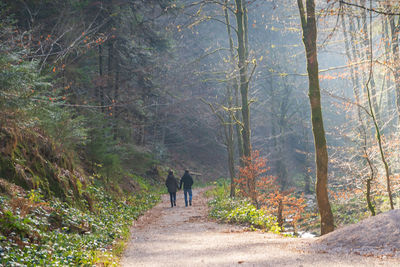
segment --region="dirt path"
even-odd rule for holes
[[[234,266],[238,265],[243,266],[346,266],[400,266],[400,259],[381,259],[370,257],[363,257],[355,255],[308,253],[303,251],[315,240],[300,238],[283,238],[277,235],[258,232],[245,232],[242,227],[216,223],[207,219],[207,201],[203,195],[204,189],[199,189],[193,191],[193,207],[184,207],[183,192],[177,192],[177,207],[170,208],[169,196],[163,196],[162,202],[139,219],[132,228],[132,236],[121,262],[122,266]]]

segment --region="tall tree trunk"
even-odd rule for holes
[[[243,19],[244,23],[243,25],[244,29],[244,33],[245,55],[246,61],[248,58],[249,53],[248,32],[248,18],[247,5],[246,1],[242,1],[243,15]]]
[[[286,125],[287,112],[288,110],[289,92],[288,87],[285,83],[285,96],[281,99],[277,99],[276,96],[277,92],[273,90],[274,86],[275,85],[271,84],[271,93],[270,91],[271,99],[271,110],[279,111],[279,114],[275,114],[271,120],[271,130],[273,138],[273,142],[275,157],[275,166],[278,178],[279,183],[282,191],[286,190],[288,182],[288,178],[286,165],[283,158],[283,148],[285,141],[284,136],[284,132]]]
[[[146,144],[145,128],[146,126],[144,123],[144,122],[142,122],[143,124],[140,127],[140,138],[139,136],[140,140],[139,138],[140,142],[139,140],[140,143],[139,144],[143,146]]]
[[[239,160],[239,164],[242,168],[244,165],[243,159],[244,153],[243,146],[242,129],[241,125],[238,123],[236,123],[235,128],[236,136],[237,140],[237,144]],[[240,102],[239,99],[239,92],[238,83],[236,82],[234,89],[235,90],[234,95],[235,93],[235,106],[238,107]],[[235,113],[236,120],[243,122],[242,121],[241,117],[241,113],[238,109]]]
[[[243,145],[243,153],[245,157],[251,157],[250,126],[250,113],[248,99],[248,88],[249,84],[248,81],[247,60],[246,56],[247,52],[246,43],[246,28],[248,28],[244,25],[248,22],[245,20],[246,14],[245,16],[246,9],[244,9],[242,2],[244,0],[235,0],[236,6],[237,35],[238,43],[238,66],[240,75],[240,79],[239,86],[241,95],[242,113],[243,127],[242,131]]]
[[[119,96],[120,92],[119,91],[120,87],[119,82],[120,84],[120,63],[117,56],[116,60],[115,65],[116,63],[115,83],[114,90],[114,97],[113,101],[114,107],[114,111],[115,115],[114,116],[115,120],[113,126],[114,138],[116,141],[118,134],[118,123],[119,113],[120,111],[118,106],[119,104],[118,99],[119,101]]]
[[[110,115],[109,125],[112,129],[114,128],[114,124],[115,122],[112,118],[115,113],[113,114],[112,106],[110,100],[113,89],[114,83],[113,71],[114,57],[114,51],[113,42],[109,42],[108,45],[108,52],[107,73],[107,89],[105,95],[105,102],[107,106],[107,112],[109,117]]]
[[[389,120],[392,114],[392,108],[395,108],[397,113],[397,117],[400,117],[400,106],[395,105],[394,107],[392,104],[392,99],[394,99],[394,97],[392,97],[391,90],[387,89],[392,87],[392,85],[393,85],[395,89],[396,101],[397,103],[397,93],[396,95],[397,88],[399,88],[400,91],[400,78],[399,81],[399,87],[396,86],[396,83],[392,81],[391,74],[391,69],[387,67],[386,72],[386,89],[387,87],[386,94],[386,116],[385,121]],[[384,41],[385,51],[385,58],[386,62],[390,62],[392,53],[391,48],[391,44],[389,34],[389,29],[390,25],[388,20],[382,20],[382,37]],[[386,127],[391,129],[395,128],[395,124],[391,123]]]
[[[277,219],[278,225],[282,230],[283,228],[284,219],[283,216],[283,210],[284,206],[283,205],[283,201],[281,197],[278,202],[278,212],[277,212],[278,214]]]
[[[394,70],[393,72],[395,84],[396,102],[396,108],[398,117],[400,118],[400,64],[399,47],[399,43],[400,21],[400,16],[398,19],[397,26],[395,23],[394,19],[395,19],[393,15],[389,16],[389,23],[391,34],[391,44],[392,48],[391,52],[392,56],[392,59],[394,63]],[[399,118],[399,122],[400,124],[400,120]]]
[[[372,46],[372,13],[370,13],[370,25],[369,50],[370,55],[369,60],[369,76],[368,80],[365,85],[367,91],[367,95],[370,114],[369,114],[373,121],[376,133],[376,138],[378,142],[382,163],[384,164],[386,177],[387,186],[387,190],[391,209],[394,209],[394,205],[390,182],[391,183],[390,175],[391,177],[391,171],[383,149],[381,133],[373,106],[371,93],[369,88],[370,80],[372,79],[373,69]],[[370,9],[372,9],[372,1],[370,1]]]
[[[234,94],[233,96],[232,88],[237,93],[237,80],[235,72],[234,55],[233,41],[231,33],[231,26],[228,12],[227,8],[228,0],[225,0],[223,9],[229,42],[230,48],[230,60],[232,68],[232,73],[228,75],[227,95],[228,101],[228,112],[229,116],[227,138],[228,165],[231,183],[230,192],[230,196],[233,197],[235,196],[235,179],[234,181],[236,175],[235,170],[234,145],[234,132],[233,125],[235,124],[236,129],[241,126],[234,121],[234,116],[233,103]],[[231,74],[234,77],[230,78]]]
[[[217,114],[213,107],[212,109],[213,111],[219,118],[222,126],[223,126],[228,156],[228,167],[230,178],[231,185],[230,188],[230,197],[234,197],[235,195],[235,174],[234,153],[234,141],[233,118],[233,111],[230,110],[228,113],[228,118],[227,122],[222,116]],[[227,87],[227,94],[231,96],[231,89],[229,85]],[[228,105],[229,106],[233,105],[231,101]]]
[[[99,93],[98,93],[100,102],[101,110],[103,114],[105,111],[104,91],[104,86],[103,65],[103,52],[102,45],[99,45],[98,49],[99,63],[99,87],[98,89]]]
[[[321,219],[321,236],[334,230],[334,220],[329,200],[327,188],[328,180],[328,156],[326,142],[321,106],[319,80],[318,73],[317,50],[316,42],[317,36],[317,31],[315,17],[315,5],[314,0],[306,0],[306,10],[304,9],[303,0],[297,0],[303,33],[303,42],[305,46],[307,62],[307,69],[309,81],[309,96],[315,148],[317,176],[316,187],[317,200]]]
[[[383,149],[382,139],[379,127],[375,116],[374,111],[372,106],[371,95],[370,91],[368,87],[368,82],[366,85],[368,101],[370,112],[370,114],[374,124],[376,133],[376,139],[377,139],[380,152],[381,159],[385,169],[386,179],[387,185],[387,189],[389,200],[390,208],[394,210],[394,205],[392,193],[391,188],[391,181],[390,177],[391,175],[391,171]]]
[[[230,85],[228,85],[228,98],[229,96],[228,104],[228,108],[230,109],[228,113],[228,121],[226,126],[226,139],[227,143],[228,161],[229,172],[231,184],[230,191],[230,196],[233,197],[235,196],[235,170],[234,149],[234,132],[233,125],[234,123],[233,118],[232,103],[233,105],[232,98],[232,93]]]
[[[241,106],[243,125],[242,130],[243,152],[243,156],[247,159],[245,164],[251,164],[251,149],[250,112],[248,98],[248,92],[249,84],[247,66],[247,55],[246,38],[247,34],[246,32],[247,28],[246,23],[247,25],[247,10],[243,4],[243,0],[235,0],[236,6],[236,13],[235,11],[237,26],[238,55],[238,65],[240,76],[240,81],[239,85],[241,96],[241,100],[242,108]],[[248,179],[248,187],[250,191],[250,196],[254,204],[259,205],[257,204],[256,181],[253,179]]]
[[[363,7],[361,15],[362,21],[362,26],[363,24],[362,31],[363,35],[362,40],[364,48],[363,50],[365,53],[365,59],[369,62],[372,56],[372,50],[369,49],[369,41],[368,26],[366,13],[366,0],[361,0],[361,4],[364,8]],[[375,81],[373,73],[372,72],[369,78],[370,84],[370,89],[372,105],[378,125],[380,124],[380,113],[377,101],[377,97]]]
[[[233,87],[233,93],[235,101],[235,106],[238,107],[239,105],[239,88],[238,81],[236,73],[237,69],[236,67],[233,40],[231,32],[231,26],[229,18],[228,9],[227,11],[228,0],[225,0],[224,5],[224,13],[228,36],[229,41],[230,53],[230,61],[232,66],[233,78],[229,79]],[[243,146],[241,130],[241,126],[239,122],[242,122],[240,113],[239,109],[234,112],[234,116],[238,122],[235,123],[235,127],[237,142],[237,146],[239,158],[240,166],[243,166],[243,160],[242,162],[243,152]]]
[[[305,173],[304,178],[304,193],[306,194],[310,194],[313,192],[311,187],[312,181],[312,176],[308,173],[311,171],[308,166],[309,166],[308,161],[309,163],[309,158],[308,154],[310,153],[307,153],[304,158],[304,162],[301,163],[303,164]],[[305,144],[307,144],[305,148],[307,152],[308,151],[310,150],[309,144],[311,144],[309,137],[308,130],[306,126],[304,126],[303,129],[303,135],[304,139],[303,139]]]
[[[230,53],[230,61],[232,66],[233,76],[230,80],[232,84],[234,92],[233,91],[235,102],[235,107],[239,107],[239,88],[238,81],[236,73],[237,70],[235,60],[235,55],[232,35],[231,32],[231,26],[227,7],[228,3],[228,0],[225,0],[224,5],[224,13],[228,36],[229,41]],[[243,143],[242,138],[241,127],[240,123],[242,122],[240,111],[236,110],[234,114],[235,119],[237,120],[235,124],[235,129],[237,141],[237,147],[239,159],[240,166],[243,167]]]
[[[221,125],[223,129],[225,145],[226,145],[228,156],[228,168],[231,182],[230,195],[232,198],[235,194],[235,184],[234,177],[235,179],[234,156],[234,136],[233,123],[233,119],[232,100],[233,102],[231,88],[230,84],[227,85],[228,107],[229,111],[228,112],[227,117],[217,112],[212,103],[207,102],[202,99],[202,101],[208,105],[213,113],[215,114]]]

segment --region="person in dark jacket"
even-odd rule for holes
[[[176,194],[178,187],[178,183],[175,177],[174,176],[172,171],[169,171],[169,173],[165,183],[167,188],[170,195],[171,207],[177,206],[176,205]]]
[[[188,170],[185,170],[185,172],[180,181],[180,182],[179,188],[181,189],[183,183],[184,193],[185,204],[186,208],[188,205],[188,201],[187,196],[189,193],[189,201],[190,207],[192,204],[192,190],[191,188],[193,184],[193,180]]]

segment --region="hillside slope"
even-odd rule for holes
[[[69,266],[103,264],[117,264],[118,257],[133,220],[137,219],[142,213],[157,203],[159,198],[158,188],[149,185],[146,179],[129,173],[118,176],[115,172],[113,177],[104,177],[99,173],[88,174],[84,172],[84,164],[79,159],[76,151],[66,151],[62,144],[58,144],[39,129],[24,127],[11,121],[0,125],[0,266]],[[117,173],[125,173],[121,168]],[[120,184],[124,183],[123,189]]]
[[[0,185],[0,192],[10,194],[9,188],[6,186],[7,182],[19,186],[25,190],[38,189],[40,188],[45,197],[55,196],[63,200],[70,199],[74,201],[79,201],[82,195],[82,191],[89,183],[88,179],[83,172],[74,162],[71,154],[65,151],[62,145],[57,144],[37,128],[22,128],[11,122],[0,127],[0,177],[3,181]]]
[[[392,210],[364,220],[363,220],[358,223],[341,228],[319,238],[310,248],[314,250],[332,253],[353,253],[361,255],[374,256],[391,256],[400,257],[400,210]]]

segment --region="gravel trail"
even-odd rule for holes
[[[178,191],[177,196],[177,207],[171,208],[169,202],[169,196],[163,195],[161,203],[141,217],[135,223],[131,230],[131,239],[120,262],[122,266],[257,266],[324,266],[400,266],[400,260],[391,258],[386,259],[354,255],[322,253],[318,253],[309,249],[310,245],[314,244],[316,239],[296,238],[286,238],[273,234],[258,232],[250,232],[241,227],[213,222],[207,218],[207,200],[204,196],[205,189],[195,189],[193,193],[193,206],[184,208],[183,191]]]

